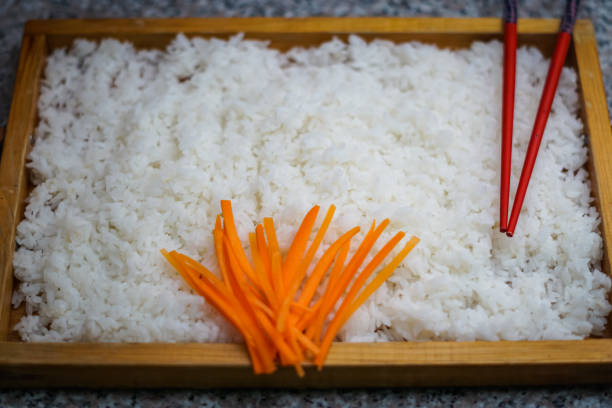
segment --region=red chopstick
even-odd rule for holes
[[[504,19],[504,60],[503,83],[502,120],[501,168],[500,193],[500,232],[507,232],[508,209],[510,182],[514,107],[515,85],[516,58],[517,36],[517,0],[505,0]]]
[[[558,36],[554,52],[552,57],[533,129],[528,147],[515,198],[507,228],[506,235],[512,237],[514,233],[538,152],[558,83],[565,59],[571,40],[571,34],[576,18],[579,0],[568,0]]]

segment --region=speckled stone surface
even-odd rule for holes
[[[503,388],[484,389],[472,388],[438,389],[289,391],[248,390],[218,391],[171,390],[149,391],[8,390],[0,391],[0,407],[189,407],[193,406],[212,407],[341,407],[345,406],[402,407],[428,406],[433,407],[612,407],[612,386],[594,386],[590,387]],[[417,16],[480,17],[501,15],[501,0],[364,0],[352,1],[330,0],[275,0],[259,1],[237,0],[208,1],[166,0],[49,0],[0,0],[0,126],[6,125],[24,22],[30,19],[77,18],[215,16],[219,17],[274,16],[294,17],[327,15],[332,16]],[[612,0],[583,0],[579,18],[589,18],[595,26],[609,109],[612,104]],[[560,17],[563,0],[520,0],[519,17]]]

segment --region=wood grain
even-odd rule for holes
[[[341,366],[387,366],[458,365],[539,364],[588,363],[612,361],[612,339],[590,339],[586,340],[561,341],[433,342],[338,343],[334,343],[326,362],[326,367]],[[0,347],[0,365],[26,365],[39,364],[42,360],[58,365],[84,366],[88,365],[147,366],[154,364],[160,366],[180,365],[185,366],[199,366],[209,364],[220,366],[237,366],[250,367],[249,359],[243,344],[209,343],[180,343],[176,344],[158,343],[40,343],[1,342]],[[576,354],[577,346],[581,351]]]
[[[69,35],[75,37],[86,35],[102,35],[115,36],[123,34],[144,34],[149,36],[163,34],[192,33],[234,33],[238,32],[283,33],[301,34],[306,33],[372,33],[376,34],[395,33],[441,33],[448,35],[463,33],[474,35],[482,33],[502,33],[502,21],[498,18],[400,18],[378,17],[350,17],[344,18],[322,17],[296,18],[256,18],[186,18],[164,19],[103,19],[35,20],[26,22],[25,33],[31,35],[41,34],[49,36],[54,35]],[[559,28],[559,19],[519,19],[517,29],[519,34],[555,34]]]
[[[306,377],[300,380],[291,369],[282,369],[273,375],[252,376],[247,354],[241,344],[38,344],[8,343],[0,344],[0,377],[4,378],[3,387],[21,386],[138,387],[313,387],[321,388],[424,385],[486,385],[607,382],[612,381],[612,340],[585,340],[581,341],[502,342],[444,342],[359,344],[353,343],[339,343],[333,345],[324,369],[320,373],[312,366],[306,367]]]
[[[612,244],[612,161],[612,135],[609,116],[593,26],[589,21],[579,21],[575,26],[573,38],[581,90],[580,94],[583,113],[583,120],[586,127],[590,148],[589,165],[593,192],[602,220],[600,228],[604,242],[604,256],[602,262],[602,268],[609,276],[612,272],[611,258],[609,251]],[[612,321],[612,313],[608,317],[608,335],[611,331]],[[608,297],[612,302],[612,291]]]
[[[15,244],[15,231],[17,223],[22,219],[23,207],[27,192],[27,178],[25,164],[25,159],[30,147],[29,139],[32,133],[36,117],[36,107],[38,96],[38,86],[46,54],[46,40],[44,35],[24,35],[19,62],[19,68],[15,84],[13,97],[0,165],[0,235],[2,239],[0,245],[0,341],[6,340],[9,329],[10,313],[10,302],[13,286],[13,278],[12,261]]]
[[[583,108],[586,130],[590,147],[590,159],[594,170],[591,175],[592,187],[602,219],[601,229],[604,240],[604,253],[603,268],[609,275],[612,271],[609,253],[612,237],[612,135],[609,116],[593,26],[589,21],[581,20],[575,26],[573,37],[581,91],[580,95]]]
[[[35,124],[38,86],[47,50],[68,45],[76,38],[114,38],[133,41],[138,47],[163,47],[177,34],[226,37],[242,31],[247,38],[270,40],[272,46],[283,50],[295,45],[316,45],[335,36],[345,38],[352,32],[369,39],[379,38],[395,41],[419,40],[453,48],[467,47],[474,41],[502,38],[502,25],[499,19],[310,18],[300,19],[247,19],[149,19],[33,21],[26,24],[18,74],[0,172],[0,231],[3,237],[0,249],[0,387],[80,386],[87,387],[342,387],[429,385],[497,385],[591,383],[612,382],[612,339],[593,339],[578,341],[490,342],[426,342],[416,343],[334,344],[324,370],[320,372],[309,366],[305,379],[299,379],[292,370],[283,369],[271,376],[252,376],[248,358],[242,346],[234,344],[41,344],[17,342],[14,332],[8,336],[8,325],[16,322],[24,310],[11,311],[9,302],[13,284],[12,267],[15,228],[22,216],[27,187],[25,157],[29,147],[29,137]],[[612,161],[612,145],[607,108],[592,27],[588,21],[578,21],[573,36],[573,51],[567,63],[578,68],[585,125],[591,151],[590,163],[594,197],[604,219],[601,228],[605,246],[604,270],[610,273],[610,245],[612,222]],[[536,46],[547,55],[551,53],[559,24],[558,20],[528,20],[518,21],[519,43]]]
[[[244,33],[245,38],[268,41],[270,47],[283,51],[296,46],[306,47],[318,45],[335,37],[345,40],[349,34],[357,34],[367,40],[381,38],[395,42],[418,41],[454,49],[467,47],[474,41],[502,40],[502,30],[501,19],[491,18],[435,18],[417,19],[373,17],[341,18],[316,17],[312,18],[233,18],[225,19],[203,18],[158,19],[64,20],[41,20],[27,22],[25,30],[28,34],[45,33],[50,50],[70,46],[75,37],[96,40],[108,37],[130,42],[141,48],[162,48],[167,46],[178,33],[193,36],[225,38],[238,33]],[[546,56],[552,52],[559,24],[558,19],[521,19],[518,24],[518,45],[536,45]]]

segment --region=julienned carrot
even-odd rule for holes
[[[251,295],[247,290],[245,277],[240,273],[241,269],[238,264],[238,260],[236,259],[235,255],[231,249],[231,244],[228,237],[224,235],[224,245],[228,255],[230,270],[229,278],[235,282],[236,291],[235,295],[244,312],[245,319],[249,324],[256,342],[260,348],[262,361],[265,367],[271,360],[273,364],[273,354],[269,349],[266,339],[260,329],[260,320],[257,311],[252,306],[252,300],[249,300],[249,295]]]
[[[211,282],[218,291],[223,294],[227,294],[227,288],[225,284],[211,272],[203,266],[196,261],[191,258],[187,256],[173,251],[173,256],[180,262],[196,271],[200,276],[204,276],[207,280]]]
[[[294,353],[284,340],[282,334],[278,332],[272,324],[268,319],[262,318],[261,320],[262,326],[270,338],[277,348],[280,354],[284,356],[291,364],[296,363],[297,359]]]
[[[307,336],[317,342],[320,336],[325,320],[340,298],[353,278],[357,270],[380,235],[389,223],[388,218],[376,228],[374,222],[357,250],[339,277],[337,283],[330,293],[323,301],[322,305],[318,311],[318,315],[313,324],[307,331]]]
[[[271,319],[275,319],[276,315],[272,309],[262,301],[252,296],[249,300],[252,305],[260,310],[267,316]]]
[[[272,280],[271,269],[271,259],[269,250],[268,245],[266,241],[265,234],[262,224],[258,224],[256,227],[256,234],[257,246],[259,254],[268,278],[268,282],[271,284]]]
[[[223,280],[226,285],[230,290],[228,282],[228,276],[226,256],[224,256],[223,245],[223,238],[224,232],[222,226],[221,214],[218,214],[216,218],[215,225],[213,232],[213,237],[217,259],[218,264],[220,269]]]
[[[309,351],[314,355],[318,354],[320,350],[318,346],[317,346],[311,341],[298,329],[294,327],[293,330],[295,334],[298,341]]]
[[[350,241],[347,241],[342,247],[339,254],[336,259],[334,265],[327,281],[327,285],[323,294],[311,308],[311,312],[304,315],[296,326],[300,330],[304,330],[309,323],[316,317],[319,309],[331,290],[344,264],[347,257],[350,246]]]
[[[289,318],[289,305],[304,278],[308,266],[306,263],[308,259],[312,260],[313,256],[307,255],[301,263],[298,275],[294,281],[292,286],[286,297],[277,322],[277,327],[280,331],[284,331],[284,325],[286,320],[290,321],[292,325],[303,327],[298,320],[304,311],[308,314],[314,313],[318,308],[312,309],[306,307],[312,297],[317,286],[343,244],[349,241],[359,230],[358,226],[341,237],[327,249],[313,270],[308,280],[305,284],[301,295],[297,302],[290,304],[295,305],[298,310],[302,307],[302,310]]]
[[[320,206],[315,206],[307,213],[294,238],[283,263],[282,267],[285,290],[289,290],[292,286],[292,282],[296,273],[307,246],[309,237],[314,225]]]
[[[168,260],[190,285],[194,290],[204,297],[220,311],[241,333],[247,343],[252,344],[254,339],[246,329],[245,324],[236,313],[236,309],[234,304],[230,304],[224,299],[216,295],[214,291],[202,282],[199,284],[186,272],[180,262],[174,258],[166,251],[162,249],[162,253],[167,260]]]
[[[173,258],[164,248],[160,251],[162,254],[171,265],[175,268],[192,289],[196,290],[196,288],[191,279],[183,270],[182,266],[180,266],[180,263]],[[171,251],[174,252],[176,251]]]
[[[257,281],[257,276],[255,276],[251,279],[247,279],[248,275],[244,271],[238,260],[239,253],[243,252],[241,245],[239,248],[235,248],[226,232],[223,237],[224,252],[227,256],[227,259],[231,258],[235,260],[234,266],[238,272],[234,271],[234,276],[239,279],[242,290],[252,296],[261,301],[265,300],[264,299],[260,292],[261,285],[256,288],[254,281]]]
[[[327,332],[323,340],[323,344],[329,337],[333,340],[341,326],[346,322],[343,319],[347,310],[349,309],[353,300],[371,274],[380,264],[399,242],[405,234],[403,232],[399,232],[392,238],[386,244],[367,265],[355,280],[346,296],[344,298],[334,317],[328,327]]]
[[[280,307],[276,326],[279,331],[284,331],[285,322],[289,312],[289,306],[298,290],[307,268],[306,257],[300,262],[308,243],[308,239],[314,225],[319,210],[319,206],[314,206],[306,215],[296,234],[282,266],[282,275],[285,292],[280,295],[284,299]]]
[[[291,302],[290,307],[296,310],[307,313],[311,313],[312,312],[312,308],[304,306],[301,305],[296,302]]]
[[[174,252],[169,254],[164,250],[163,253],[169,261],[181,274],[196,291],[206,298],[206,300],[218,309],[242,334],[248,347],[254,350],[258,350],[256,354],[251,354],[255,372],[272,372],[273,366],[269,361],[264,368],[264,363],[256,344],[257,342],[252,324],[240,311],[240,307],[235,300],[229,303],[219,296],[211,286],[206,285],[205,281],[197,281],[194,276],[190,276],[184,267],[180,264],[180,260],[171,256],[178,253]],[[237,316],[235,311],[239,311]]]
[[[343,244],[359,231],[358,226],[341,237],[333,244],[328,248],[319,261],[312,272],[297,303],[304,306],[308,304],[321,279],[333,261],[336,254]],[[288,314],[289,309],[289,305],[292,301],[305,275],[307,266],[304,262],[300,266],[298,273],[291,286],[286,294],[285,300],[279,312],[279,319],[276,327],[281,331],[284,331],[284,324]]]
[[[334,214],[335,210],[335,206],[331,205],[316,235],[303,260],[306,267],[311,263],[319,247],[330,224]]]
[[[330,274],[328,284],[326,288],[326,292],[333,288],[336,282],[339,277],[344,266],[347,258],[350,247],[350,241],[347,241],[343,246],[334,266]]]
[[[280,250],[276,235],[273,219],[268,217],[264,218],[264,228],[268,242],[268,246],[271,253],[276,252],[280,252]]]
[[[280,298],[282,293],[284,293],[284,286],[282,280],[282,257],[279,251],[277,251],[272,253],[271,258],[272,283],[274,290]]]
[[[332,219],[335,211],[335,206],[331,205],[311,245],[299,265],[299,269],[290,280],[289,290],[279,312],[279,318],[277,322],[277,328],[282,331],[284,328],[284,323],[289,311],[289,306],[305,275],[308,267],[312,261],[317,250],[320,245]],[[296,305],[305,307],[308,301],[299,300]],[[316,273],[314,271],[311,275],[311,277]],[[320,263],[316,265],[318,267]],[[326,267],[323,272],[327,269]]]
[[[229,200],[221,200],[221,206],[223,217],[223,221],[225,232],[228,238],[232,248],[235,252],[238,262],[243,271],[250,280],[258,287],[258,283],[254,275],[254,272],[245,254],[237,234],[236,226],[235,225],[231,203]]]
[[[403,232],[399,232],[393,237],[387,243],[375,256],[362,271],[353,283],[349,291],[344,298],[331,324],[332,325],[337,318],[343,314],[346,309],[348,309],[351,303],[365,283],[373,271],[381,264],[384,259],[400,241],[405,235]]]
[[[294,363],[293,365],[295,369],[298,376],[302,378],[305,374],[304,370],[301,364],[305,360],[305,355],[304,351],[298,342],[297,337],[294,331],[294,327],[292,326],[291,321],[287,323],[289,329],[286,331],[286,335],[292,348],[295,352],[299,362]]]
[[[309,240],[319,208],[315,206],[306,214],[284,259],[280,251],[272,218],[265,218],[263,223],[256,226],[254,233],[248,234],[252,265],[248,259],[237,234],[230,201],[221,201],[223,217],[217,216],[213,233],[215,247],[221,279],[189,256],[162,250],[163,255],[195,292],[201,295],[235,326],[244,338],[255,373],[272,373],[276,368],[275,359],[279,359],[282,365],[293,366],[300,377],[304,375],[302,363],[306,358],[313,359],[320,368],[339,329],[362,303],[385,281],[418,241],[414,236],[399,254],[366,286],[362,288],[372,273],[404,236],[400,231],[380,250],[355,278],[357,272],[389,222],[385,220],[378,227],[374,222],[346,266],[351,240],[360,231],[357,227],[345,233],[324,251],[308,276],[308,271],[333,217],[335,206],[330,206],[322,223],[309,246]],[[328,315],[344,294],[344,298],[322,337],[321,335]],[[331,267],[323,294],[313,301],[319,286]]]
[[[311,263],[321,243],[334,215],[336,207],[332,204],[329,208],[320,227],[302,261],[300,267],[306,269]]]
[[[286,336],[289,342],[289,343],[294,351],[299,362],[302,362],[304,359],[304,355],[303,350],[299,347],[294,331],[293,333],[294,326],[293,326],[291,321],[290,320],[287,324],[287,329],[285,333]]]
[[[368,297],[372,294],[390,277],[394,270],[408,254],[419,242],[419,238],[413,236],[398,255],[393,259],[391,263],[384,268],[376,277],[372,282],[370,282],[351,306],[351,308],[347,311],[346,315],[350,316],[363,304]]]
[[[360,231],[360,227],[355,227],[344,234],[327,249],[313,270],[305,284],[297,303],[304,306],[308,305],[313,297],[318,286],[325,273],[328,269],[337,253],[344,245],[350,241],[350,239]]]
[[[259,248],[258,249],[256,234],[250,232],[249,238],[251,249],[251,254],[255,272],[257,274],[257,278],[260,282],[264,293],[272,309],[276,310],[279,307],[277,297],[273,290],[266,268],[261,258]]]
[[[321,280],[336,256],[337,252],[346,246],[344,257],[337,260],[333,270],[338,270],[344,265],[344,261],[348,252],[348,246],[352,237],[356,235],[361,228],[355,227],[341,236],[331,245],[327,249],[313,270],[305,284],[297,303],[304,306],[309,304]],[[296,326],[303,330],[305,323],[311,321],[319,311],[321,305],[319,302],[313,309],[311,313],[303,316],[301,320],[296,323]],[[324,297],[320,298],[322,302]]]
[[[370,282],[351,306],[340,317],[335,325],[329,328],[321,344],[319,353],[316,357],[315,362],[320,370],[335,336],[339,329],[366,299],[378,289],[390,276],[395,269],[418,243],[419,239],[413,236],[404,247],[382,271],[378,273],[376,277]]]
[[[220,269],[224,284],[231,290],[231,288],[228,283],[229,282],[228,275],[226,259],[224,252],[223,245],[223,233],[221,229],[214,228],[213,232],[213,236],[216,254],[218,264]]]

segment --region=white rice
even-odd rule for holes
[[[190,290],[159,254],[160,248],[182,250],[215,270],[216,266],[210,231],[221,199],[232,199],[241,238],[264,216],[273,216],[286,246],[306,210],[315,204],[337,204],[338,210],[327,243],[345,229],[390,217],[389,235],[400,230],[423,239],[389,281],[354,315],[339,336],[346,341],[428,340],[575,339],[602,332],[611,307],[606,298],[611,280],[600,271],[602,243],[586,170],[587,150],[579,118],[576,73],[565,67],[514,239],[498,233],[499,155],[502,48],[499,42],[474,43],[469,50],[451,51],[417,43],[395,44],[351,37],[348,45],[336,39],[311,50],[295,49],[284,54],[238,36],[228,41],[178,38],[164,51],[137,51],[129,43],[77,41],[71,49],[55,51],[48,59],[39,102],[39,121],[29,165],[36,185],[18,230],[15,275],[22,283],[14,293],[14,305],[26,301],[27,314],[15,327],[26,341],[228,341],[240,339],[218,313]],[[516,186],[548,64],[537,49],[523,48],[518,51],[512,193]]]

